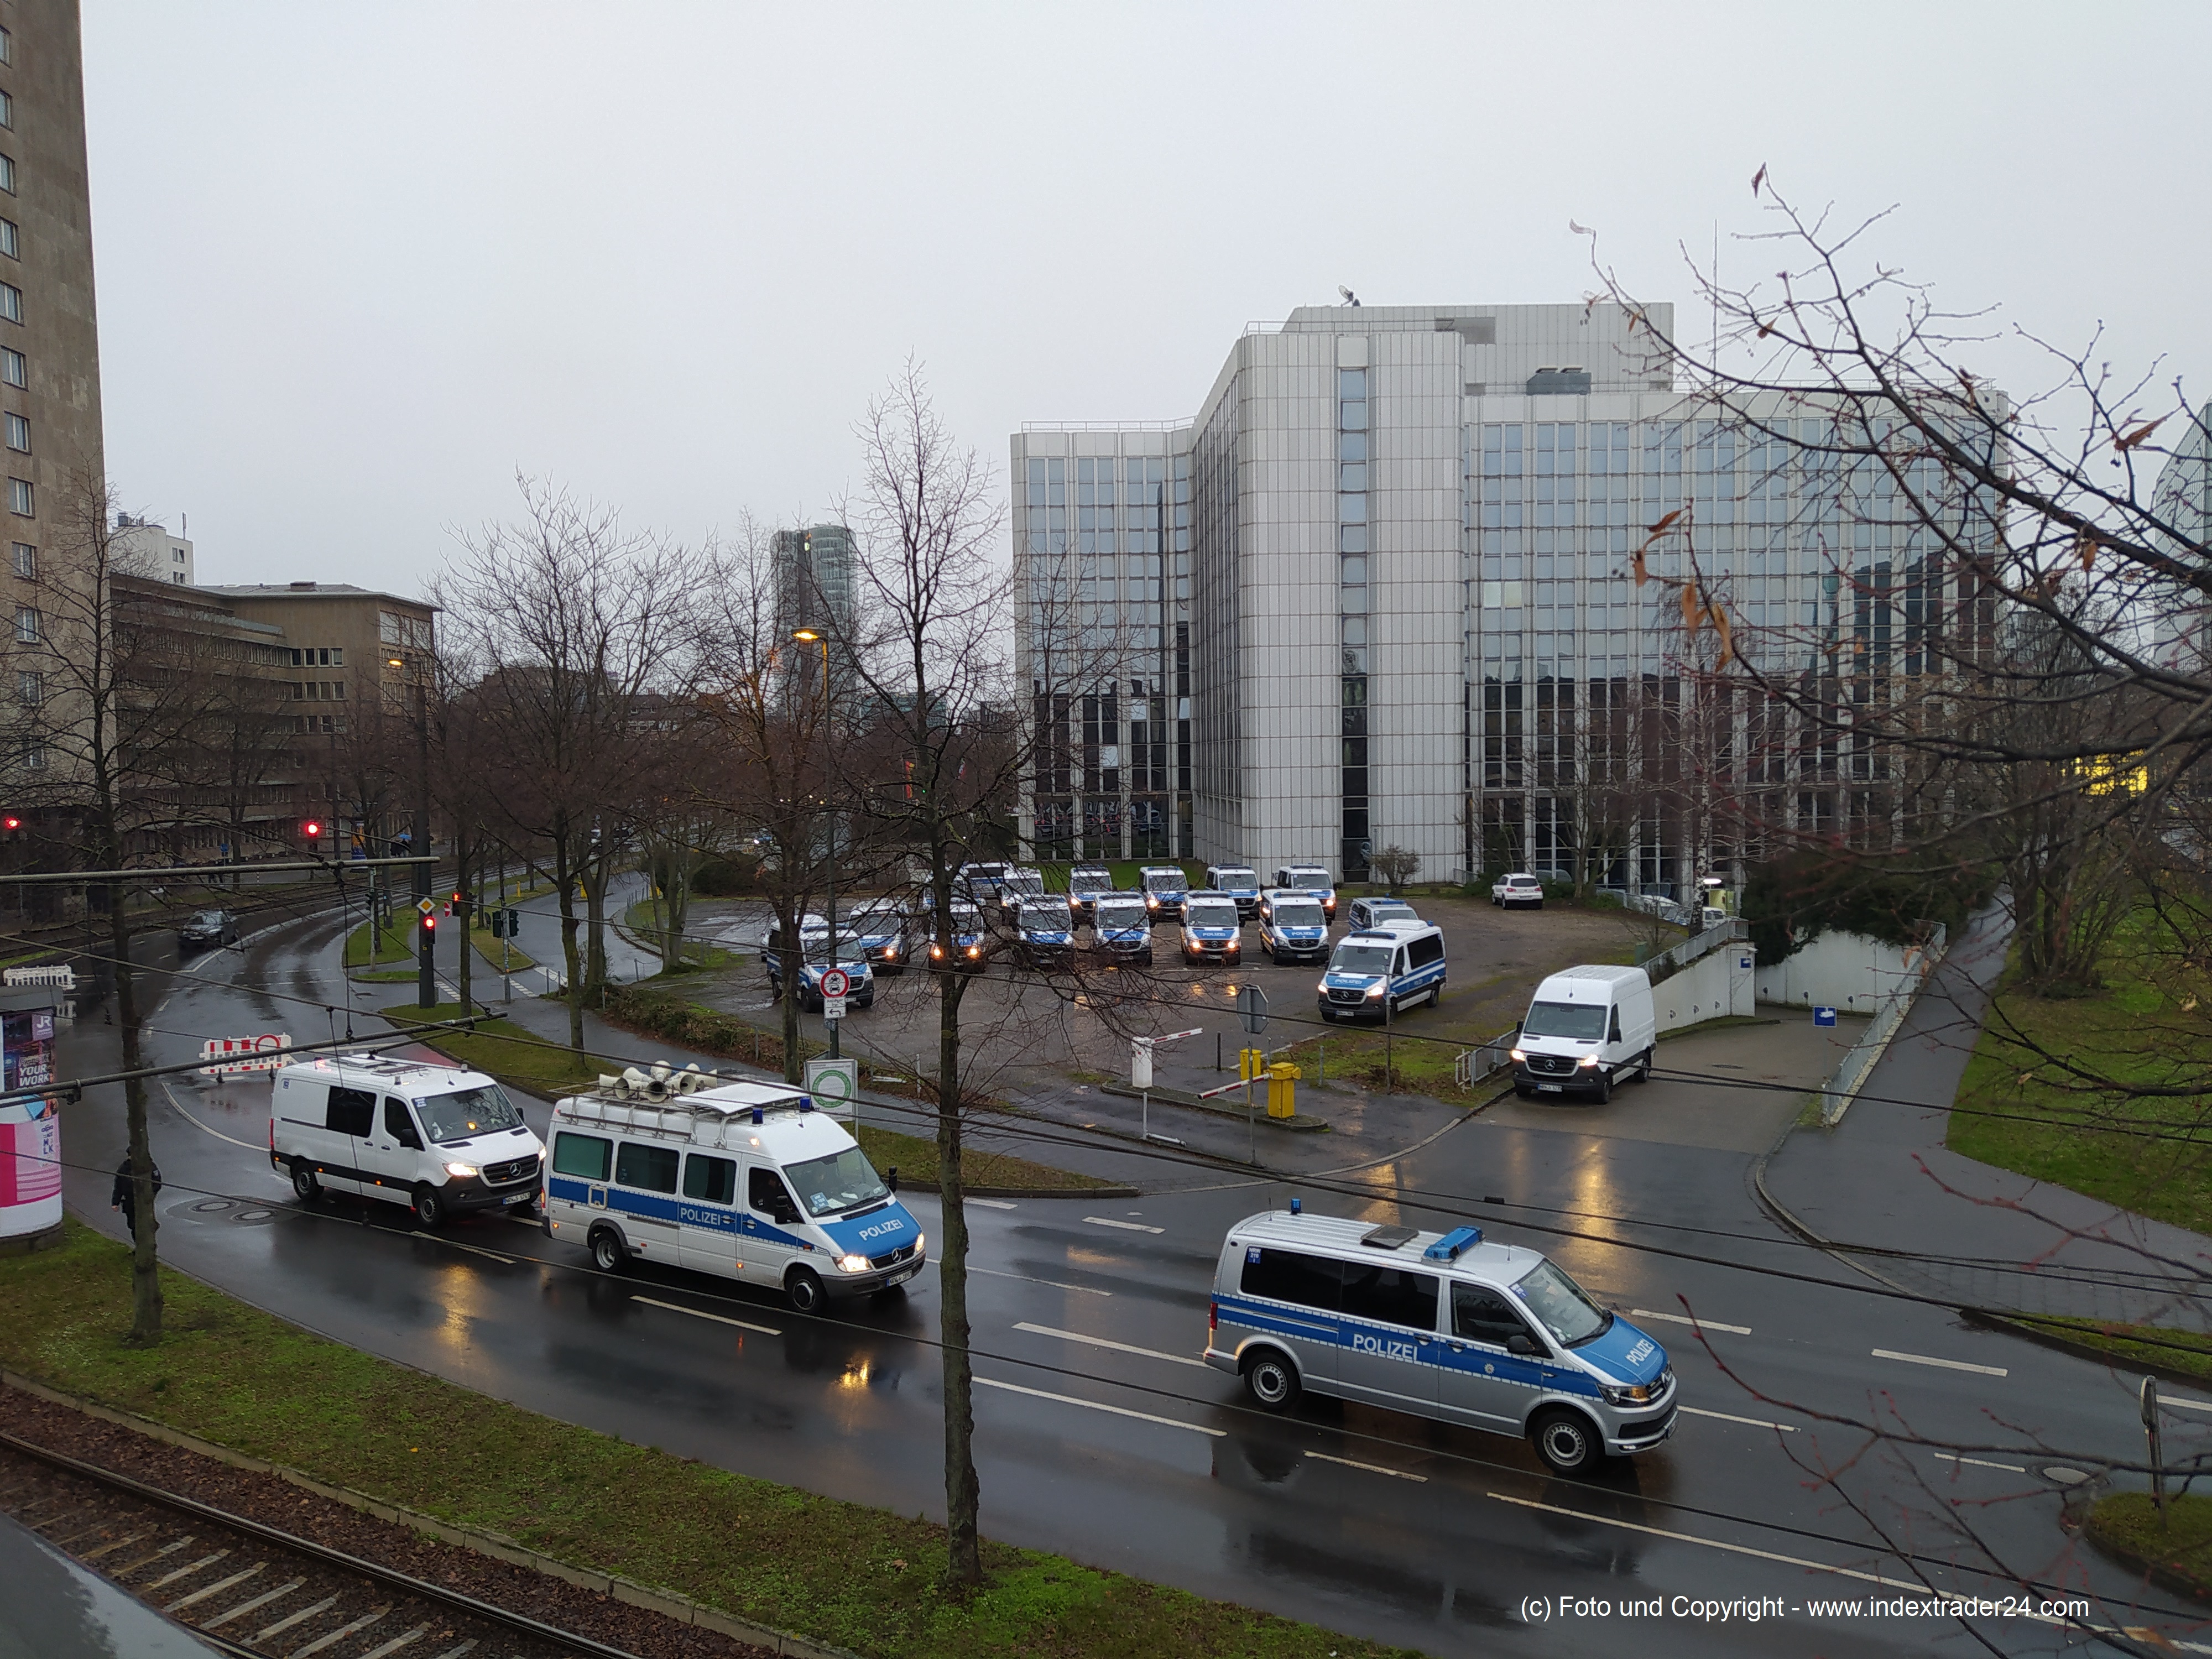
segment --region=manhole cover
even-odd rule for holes
[[[253,1222],[270,1218],[271,1212],[264,1209],[254,1209],[240,1212],[232,1218],[243,1222]]]
[[[233,1207],[233,1200],[210,1200],[197,1203],[191,1207],[198,1212],[218,1212],[228,1209]]]
[[[2045,1477],[2056,1484],[2070,1486],[2085,1483],[2093,1478],[2088,1473],[2065,1466],[2046,1467],[2042,1472]]]

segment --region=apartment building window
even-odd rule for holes
[[[22,291],[13,284],[0,283],[0,317],[4,317],[7,320],[20,324],[24,320]]]
[[[20,258],[20,230],[15,222],[0,217],[0,253],[12,258]]]
[[[33,671],[18,671],[18,702],[25,706],[36,706],[43,702],[43,672]]]
[[[35,490],[31,481],[11,477],[9,481],[9,510],[17,516],[35,517]]]
[[[25,355],[10,348],[0,348],[0,380],[9,385],[25,388],[27,384],[27,365]]]
[[[0,152],[0,191],[13,195],[17,191],[15,161],[13,157]]]
[[[15,574],[21,578],[27,580],[36,580],[38,574],[38,551],[35,545],[17,542],[13,544],[13,567]]]
[[[11,65],[13,61],[12,32],[0,27],[0,65]]]
[[[295,682],[290,683],[291,700],[301,701],[306,699],[307,690],[304,683]]]
[[[19,606],[15,613],[15,638],[19,643],[34,643],[40,641],[41,635],[40,613],[36,608]]]
[[[0,128],[12,129],[14,124],[12,96],[4,90],[0,90]]]
[[[31,428],[27,417],[9,411],[5,416],[5,441],[7,447],[16,452],[27,453],[31,451]]]
[[[37,771],[45,769],[46,765],[46,749],[43,743],[33,740],[26,744],[22,751],[22,765],[25,770]]]

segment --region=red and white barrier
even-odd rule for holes
[[[203,1042],[201,1059],[219,1063],[203,1065],[200,1074],[210,1076],[272,1070],[287,1063],[293,1040],[289,1034],[277,1033],[250,1037],[211,1039]],[[224,1059],[234,1055],[252,1058]]]

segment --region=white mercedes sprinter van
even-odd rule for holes
[[[1644,968],[1630,966],[1583,965],[1549,976],[1540,984],[1510,1051],[1516,1092],[1523,1098],[1542,1094],[1588,1093],[1601,1103],[1609,1100],[1613,1087],[1626,1076],[1649,1080],[1656,1042],[1656,1019],[1651,985]]]
[[[357,1194],[410,1207],[420,1226],[434,1230],[453,1213],[490,1208],[520,1209],[538,1199],[544,1146],[496,1081],[485,1074],[461,1068],[361,1054],[324,1057],[283,1066],[273,1073],[270,1148],[271,1166],[288,1175],[301,1203],[314,1204],[325,1190]]]

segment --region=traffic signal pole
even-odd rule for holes
[[[418,904],[418,1006],[427,1010],[437,1003],[434,967],[434,927],[428,904],[431,890],[432,866],[427,859],[415,866],[415,889]],[[418,662],[418,678],[416,690],[418,761],[418,802],[413,852],[428,854],[432,849],[429,830],[430,806],[427,712],[427,683],[420,677],[426,665]]]

